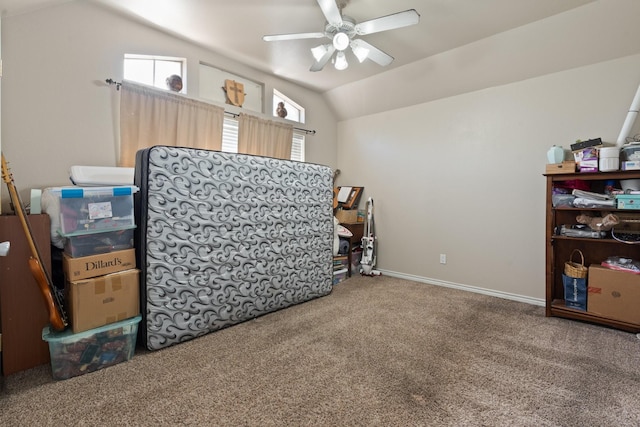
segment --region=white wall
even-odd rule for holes
[[[548,148],[555,144],[568,148],[575,140],[602,137],[604,141],[615,142],[640,80],[640,54],[409,107],[341,122],[339,126],[339,168],[345,172],[339,179],[340,185],[365,185],[365,197],[372,196],[375,204],[376,228],[379,239],[378,265],[381,269],[447,285],[476,287],[534,299],[544,298],[545,180],[543,176]],[[447,254],[447,265],[438,264],[440,253]]]
[[[640,81],[640,29],[635,22],[640,11],[640,2],[633,0],[599,0],[584,6],[327,92],[326,96],[341,120],[338,130],[338,166],[342,171],[337,184],[365,186],[363,202],[372,195],[376,208],[376,231],[379,239],[378,268],[389,274],[541,304],[545,293],[545,178],[546,151],[554,144],[568,148],[575,140],[600,137],[605,141],[615,143]],[[447,254],[447,265],[439,264],[439,254]],[[640,132],[640,123],[636,123],[632,134]]]
[[[75,1],[17,16],[4,17],[2,23],[2,49],[4,64],[2,103],[2,129],[3,151],[10,163],[17,186],[24,201],[29,189],[68,184],[68,168],[73,165],[116,166],[117,91],[104,83],[107,78],[122,80],[124,53],[187,57],[187,78],[189,94],[199,94],[199,78],[198,63],[202,61],[264,83],[266,92],[265,103],[270,112],[272,89],[277,89],[307,107],[307,123],[302,127],[317,130],[317,135],[307,135],[306,161],[334,166],[336,161],[336,118],[320,94],[262,73],[166,34],[123,18],[89,2]],[[2,201],[7,211],[8,197],[4,191]]]
[[[341,168],[338,185],[365,185],[364,201],[370,194],[375,200],[379,267],[387,272],[446,285],[476,287],[537,302],[544,297],[544,168],[547,149],[555,143],[567,147],[575,140],[596,137],[612,142],[616,139],[640,80],[640,44],[612,46],[609,51],[588,41],[601,55],[594,58],[590,49],[566,50],[573,61],[561,61],[550,67],[541,66],[518,77],[504,73],[502,61],[494,63],[486,55],[499,55],[505,45],[514,53],[514,36],[521,34],[531,43],[535,34],[551,46],[558,40],[547,36],[549,28],[561,28],[556,18],[525,29],[519,29],[428,60],[451,73],[428,74],[420,64],[409,67],[412,78],[391,78],[399,93],[411,94],[417,87],[455,87],[469,81],[477,82],[452,95],[445,90],[426,100],[417,98],[414,106],[355,116],[347,111],[339,125],[320,95],[249,68],[149,28],[128,21],[85,2],[71,2],[61,6],[2,20],[2,52],[4,59],[2,114],[3,150],[11,163],[20,190],[67,183],[67,168],[74,164],[115,165],[114,107],[117,93],[104,85],[104,78],[121,79],[124,52],[188,57],[188,90],[198,94],[197,62],[204,61],[265,83],[268,94],[274,86],[307,108],[307,128],[318,130],[318,135],[308,137],[307,160]],[[368,104],[387,76],[381,76],[366,82],[333,91],[325,95],[332,104]],[[580,43],[577,33],[594,28],[579,19],[568,19],[572,43]],[[479,71],[468,62],[483,57],[481,71],[494,77],[475,79],[468,74]],[[634,8],[637,2],[602,0],[596,4],[605,10],[612,3]],[[586,9],[574,13],[591,19],[598,14]],[[536,45],[535,53],[546,60],[544,46]],[[447,254],[448,264],[439,265],[439,253]]]

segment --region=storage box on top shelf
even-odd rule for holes
[[[69,308],[72,331],[76,333],[136,316],[140,313],[139,286],[139,270],[133,269],[88,279],[66,283],[67,303]]]
[[[636,274],[629,272],[611,269],[598,265],[590,265],[588,275],[588,295],[587,312],[607,318],[640,325],[640,274]]]
[[[553,174],[576,173],[576,161],[563,161],[562,163],[552,164],[546,164],[545,174]]]
[[[70,282],[117,272],[136,268],[135,249],[127,249],[125,250],[111,252],[90,256],[74,258],[63,253],[63,272],[66,280]]]
[[[52,375],[55,380],[62,380],[88,373],[129,360],[133,357],[135,350],[137,331],[141,316],[137,316],[132,318],[75,334],[69,329],[62,332],[51,331],[48,326],[42,330],[42,339],[48,342],[51,362]]]
[[[135,226],[130,226],[122,229],[103,231],[101,230],[94,232],[67,237],[65,238],[64,253],[75,258],[95,255],[134,248],[134,232]]]
[[[634,161],[622,161],[621,164],[621,168],[623,171],[630,170],[640,170],[640,161],[636,160]]]
[[[59,198],[60,234],[67,237],[90,233],[99,230],[105,231],[125,228],[134,226],[133,201],[133,194],[140,190],[135,186],[117,186],[113,187],[61,187],[51,188],[50,193]]]

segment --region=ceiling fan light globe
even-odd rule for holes
[[[324,45],[320,45],[310,49],[314,58],[316,61],[320,61],[328,51],[327,47]]]
[[[359,61],[361,64],[368,57],[370,50],[364,47],[360,46],[352,46],[352,51]]]
[[[341,71],[346,69],[348,67],[348,63],[345,56],[344,52],[341,51],[337,53],[335,61],[334,66],[336,69]]]
[[[349,46],[350,40],[349,36],[345,33],[343,32],[339,32],[334,35],[333,40],[333,46],[339,51],[343,51]]]

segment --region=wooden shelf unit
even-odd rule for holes
[[[552,174],[546,174],[546,305],[546,317],[552,316],[594,323],[631,332],[640,332],[640,324],[634,324],[600,316],[584,311],[570,308],[565,306],[562,276],[564,269],[564,263],[569,260],[574,249],[578,249],[583,252],[585,265],[598,264],[610,256],[624,256],[640,261],[640,245],[623,243],[611,238],[605,238],[601,239],[558,236],[554,234],[555,227],[560,225],[577,224],[576,216],[583,212],[587,213],[591,212],[594,216],[600,216],[600,213],[613,212],[636,213],[640,216],[640,211],[626,210],[618,210],[612,207],[584,208],[560,207],[554,208],[552,204],[552,197],[554,184],[562,181],[581,180],[588,181],[592,186],[592,192],[604,192],[605,182],[611,180],[640,179],[640,171],[618,171],[614,172]]]

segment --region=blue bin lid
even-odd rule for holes
[[[101,196],[129,196],[139,191],[138,186],[121,186],[99,187],[89,187],[70,186],[66,187],[55,187],[50,189],[51,192],[58,195],[62,198],[79,198]]]

